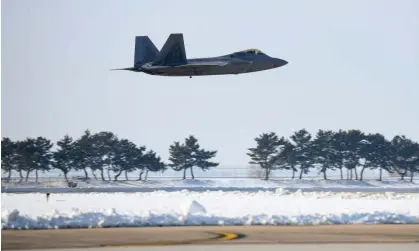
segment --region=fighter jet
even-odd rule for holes
[[[192,76],[239,74],[268,70],[286,65],[288,62],[282,59],[271,57],[257,49],[250,49],[239,51],[229,54],[215,57],[201,58],[195,58],[187,59],[185,49],[184,41],[182,33],[172,33],[168,38],[160,52],[148,36],[136,36],[135,41],[134,63],[133,67],[114,69],[112,70],[124,70],[136,72],[140,72],[152,75],[165,76],[188,76],[192,79]]]

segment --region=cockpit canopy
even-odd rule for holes
[[[257,49],[246,49],[248,50],[239,51],[232,54],[230,55],[233,57],[237,57],[235,56],[239,57],[249,55],[265,55],[266,57],[266,54],[261,51]]]
[[[245,53],[248,54],[252,54],[263,55],[267,55],[261,51],[257,49],[248,49],[246,50],[240,51]]]

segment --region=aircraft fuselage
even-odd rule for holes
[[[284,60],[267,57],[251,60],[247,60],[238,58],[234,58],[230,56],[225,56],[209,58],[196,58],[187,60],[187,64],[170,66],[150,65],[146,64],[140,67],[138,67],[136,71],[146,73],[151,75],[170,76],[191,76],[214,75],[219,75],[238,74],[261,71],[280,67],[288,63]]]

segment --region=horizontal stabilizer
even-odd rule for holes
[[[142,71],[141,70],[135,67],[129,67],[127,68],[122,68],[110,69],[111,71],[120,70],[137,71],[138,73],[138,71]]]

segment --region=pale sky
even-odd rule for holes
[[[186,0],[182,1],[94,0],[3,0],[1,11],[1,58],[1,103],[2,135],[16,140],[28,137],[44,136],[56,142],[66,134],[78,138],[86,128],[96,132],[108,130],[154,150],[167,161],[169,145],[193,133],[204,148],[220,151],[216,159],[223,166],[242,166],[248,163],[247,148],[255,146],[254,139],[260,133],[273,131],[282,136],[289,136],[296,130],[305,128],[313,134],[319,129],[359,129],[367,133],[378,132],[389,138],[401,133],[419,142],[419,0],[361,0],[341,1],[331,0],[207,1]],[[160,50],[170,33],[184,33],[187,58],[217,56],[248,48],[258,48],[270,56],[282,58],[290,63],[286,66],[268,71],[239,75],[193,77],[162,77],[123,71],[107,71],[113,68],[131,67],[133,63],[134,36],[147,34]]]

